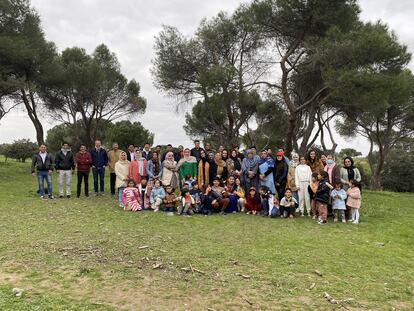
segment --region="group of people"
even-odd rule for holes
[[[86,145],[81,145],[78,152],[72,153],[70,145],[64,142],[60,151],[54,157],[48,153],[46,145],[42,144],[32,160],[32,175],[37,173],[40,198],[46,199],[46,194],[52,200],[52,173],[54,169],[58,172],[58,186],[59,198],[71,198],[71,188],[72,174],[77,170],[77,186],[76,197],[80,197],[83,182],[85,196],[89,196],[88,177],[92,169],[95,196],[104,195],[105,170],[110,169],[110,191],[112,196],[116,196],[120,207],[129,211],[152,210],[156,212],[161,210],[182,215],[222,213],[222,214],[244,212],[248,214],[287,218],[292,218],[296,215],[307,216],[317,219],[319,224],[326,224],[329,214],[333,215],[334,221],[358,223],[361,204],[361,194],[360,187],[361,175],[352,158],[346,156],[341,167],[335,162],[334,154],[323,154],[319,157],[316,151],[312,150],[305,156],[292,152],[290,160],[280,148],[274,155],[271,149],[265,149],[258,153],[255,146],[251,146],[245,153],[240,152],[239,147],[235,146],[229,151],[222,144],[214,151],[209,143],[204,143],[204,149],[200,145],[200,141],[196,140],[192,149],[180,146],[175,150],[170,143],[163,153],[161,146],[156,146],[153,150],[148,142],[141,148],[131,144],[123,152],[115,142],[109,152],[104,149],[100,140],[95,140],[95,147],[88,151]],[[45,179],[47,184],[47,192],[44,187]],[[66,193],[63,191],[66,183]]]

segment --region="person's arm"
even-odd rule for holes
[[[273,172],[274,168],[273,167],[269,167],[265,173],[262,175],[266,175],[264,176],[266,177]]]
[[[346,169],[342,168],[340,170],[340,179],[341,183],[346,184],[349,182],[347,181],[349,180],[345,179],[345,173],[347,176]]]
[[[350,191],[349,190],[348,196],[354,199],[360,199],[361,197],[360,191],[359,188],[355,187]]]
[[[147,164],[146,171],[147,169],[147,174],[148,178],[153,178],[152,169],[152,161],[148,161]]]
[[[358,182],[360,182],[362,179],[360,172],[358,168],[355,168],[354,170],[355,172],[354,176],[355,174],[355,180]]]
[[[165,191],[163,187],[161,187],[161,193],[159,197],[162,199],[165,198]]]
[[[74,172],[75,168],[75,162],[74,155],[71,151],[71,159],[70,157],[71,161],[70,160],[71,163],[71,168]]]
[[[197,162],[196,162],[192,163],[193,168],[192,166],[193,171],[192,176],[194,178],[198,177],[197,176],[198,172]]]
[[[104,166],[107,166],[108,164],[108,159],[107,152],[108,151],[104,150],[103,159],[104,157]]]
[[[343,200],[345,200],[347,197],[347,195],[345,191],[343,190],[339,192],[338,191],[338,196]]]
[[[55,158],[55,167],[58,172],[60,165],[60,159],[59,152],[57,152]]]

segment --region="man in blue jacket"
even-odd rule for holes
[[[102,148],[101,140],[95,140],[95,148],[91,149],[90,154],[91,152],[92,164],[92,168],[94,183],[94,187],[95,195],[104,195],[104,184],[105,168],[108,163],[108,159],[106,150]],[[99,190],[98,187],[98,177],[99,179]]]

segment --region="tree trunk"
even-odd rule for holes
[[[293,144],[295,140],[296,142],[296,137],[297,117],[297,113],[290,110],[290,114],[288,118],[288,127],[286,139],[286,145],[285,152],[288,157],[293,150]]]
[[[36,138],[37,142],[39,145],[44,144],[44,132],[42,124],[37,115],[37,110],[36,112],[37,105],[33,95],[30,90],[28,95],[25,90],[21,88],[21,96],[29,117],[31,120],[35,128],[36,132]]]

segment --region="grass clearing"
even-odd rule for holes
[[[290,310],[339,309],[344,306],[329,303],[324,296],[325,291],[338,300],[353,298],[345,307],[351,310],[384,309],[414,310],[414,194],[380,193],[363,191],[363,206],[361,210],[361,222],[358,226],[331,222],[324,226],[318,226],[308,218],[274,219],[242,215],[180,217],[150,212],[124,212],[116,208],[116,201],[108,196],[76,199],[60,199],[41,201],[36,194],[36,181],[29,173],[29,163],[0,162],[0,235],[0,310],[208,310]],[[12,295],[13,286],[25,289],[21,299]],[[57,176],[53,175],[55,193]]]

